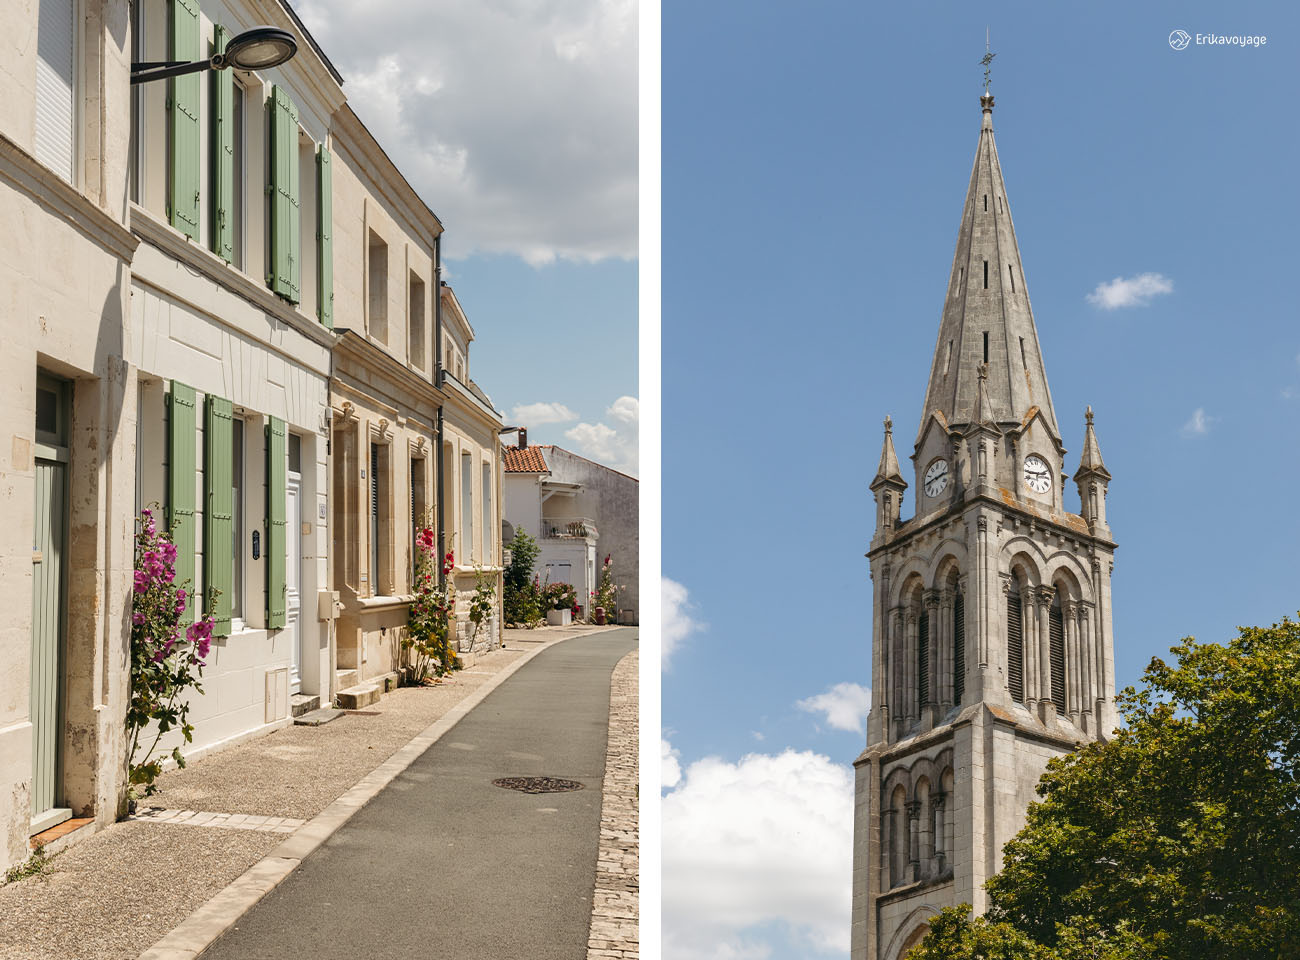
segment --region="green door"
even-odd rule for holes
[[[58,771],[63,668],[61,662],[65,604],[65,566],[67,510],[66,388],[43,377],[38,381],[37,402],[33,560],[33,603],[30,708],[33,750],[31,797],[32,833],[38,832],[68,818],[71,812],[58,806],[59,794]]]

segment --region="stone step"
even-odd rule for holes
[[[320,707],[320,697],[316,695],[295,694],[290,699],[291,715],[296,718],[315,710]]]
[[[339,707],[345,709],[359,709],[379,701],[383,693],[383,683],[365,682],[340,690],[336,696],[336,701]]]
[[[343,710],[328,708],[317,709],[294,718],[294,725],[318,726],[326,724],[343,715]]]
[[[341,690],[356,685],[360,679],[358,670],[354,669],[340,669],[336,671],[336,677],[335,690]]]

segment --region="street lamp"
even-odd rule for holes
[[[215,54],[209,59],[190,62],[178,61],[160,61],[133,63],[131,67],[131,85],[159,79],[169,78],[209,69],[221,70],[231,67],[243,70],[260,70],[278,66],[293,58],[297,51],[297,42],[291,33],[280,28],[261,26],[245,31],[230,40],[224,52]]]

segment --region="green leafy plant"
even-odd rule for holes
[[[511,561],[505,568],[503,575],[503,600],[505,620],[510,623],[530,625],[541,619],[544,614],[540,585],[532,567],[541,551],[535,540],[520,527],[510,542]]]
[[[154,754],[166,733],[176,728],[180,731],[185,743],[192,743],[193,725],[188,721],[191,691],[202,694],[201,675],[210,649],[213,620],[208,614],[186,627],[182,641],[181,618],[193,598],[189,594],[190,581],[175,584],[176,549],[170,533],[159,532],[152,509],[145,509],[137,519],[136,554],[133,588],[131,648],[131,694],[126,717],[126,737],[131,801],[153,794],[165,760]],[[169,754],[178,767],[184,768],[185,763],[179,744]],[[220,592],[210,587],[207,608],[211,611]]]
[[[592,608],[603,608],[608,620],[614,621],[617,610],[617,596],[625,587],[614,583],[612,569],[611,556],[607,554],[603,563],[597,589],[591,592],[591,600]]]
[[[472,626],[468,649],[472,650],[478,633],[483,625],[490,622],[492,614],[496,606],[496,575],[485,571],[480,567],[475,568],[475,590],[470,602],[468,615]]]
[[[418,685],[443,676],[462,666],[451,642],[455,623],[454,616],[456,597],[453,576],[455,555],[449,551],[437,565],[434,530],[426,524],[416,538],[417,554],[414,581],[414,595],[410,605],[407,629],[399,641],[408,662],[405,672],[408,682]],[[441,570],[441,580],[437,575]]]
[[[38,844],[28,859],[8,869],[5,874],[0,886],[10,884],[34,876],[42,874],[53,858],[46,855],[44,844]]]
[[[557,582],[546,585],[545,595],[549,609],[562,610],[568,609],[576,613],[578,607],[576,599],[576,590],[573,585],[563,582]]]

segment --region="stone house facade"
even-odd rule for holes
[[[438,282],[439,223],[348,109],[338,74],[286,3],[264,0],[35,0],[0,10],[0,67],[8,92],[0,108],[0,297],[10,307],[0,334],[4,430],[0,432],[0,493],[7,521],[0,530],[0,594],[12,600],[0,637],[0,871],[28,856],[30,837],[74,816],[107,826],[126,810],[124,715],[129,698],[133,536],[139,510],[154,503],[176,528],[178,578],[220,590],[203,694],[190,703],[195,732],[187,758],[287,724],[294,712],[332,699],[364,670],[380,674],[396,669],[395,634],[406,621],[405,604],[379,602],[408,592],[414,519],[460,491],[442,448],[473,459],[473,564],[455,575],[472,589],[480,565],[500,590],[500,418],[467,373],[470,328],[452,294]],[[257,23],[293,33],[299,52],[290,62],[264,72],[212,71],[132,87],[132,62],[205,59],[231,37]],[[342,476],[337,442],[350,428],[359,447],[377,437],[387,454],[385,539],[371,539],[359,520],[371,504],[356,455]],[[389,244],[386,335],[374,325],[371,231]],[[450,302],[463,381],[446,388],[440,379],[441,313]],[[338,599],[335,584],[372,555],[381,546],[377,597],[366,586]],[[500,644],[499,614],[475,645]],[[346,553],[334,545],[351,522],[356,531]]]
[[[639,527],[639,480],[555,445],[528,445],[526,431],[521,431],[519,444],[505,450],[505,500],[507,528],[502,534],[509,540],[519,528],[536,538],[540,549],[535,568],[544,581],[573,583],[584,618],[591,616],[590,594],[597,588],[605,556],[610,557],[615,582],[625,587],[618,595],[618,623],[637,624]]]
[[[0,297],[5,306],[0,332],[0,498],[0,594],[8,601],[0,635],[0,870],[28,856],[28,836],[74,815],[110,824],[118,813],[125,783],[124,734],[132,566],[136,381],[130,366],[129,271],[139,240],[130,230],[126,183],[130,153],[129,10],[126,0],[82,3],[44,1],[0,6],[0,63],[5,91],[0,106]]]
[[[900,471],[889,418],[873,489],[878,519],[868,555],[873,586],[872,655],[873,700],[865,749],[856,761],[851,957],[896,960],[919,941],[938,910],[965,902],[985,910],[984,882],[1001,868],[1002,847],[1020,828],[1047,760],[1111,733],[1116,723],[1110,581],[1114,546],[1104,507],[1109,480],[1088,409],[1078,470],[1073,475],[1082,507],[1077,515],[1065,507],[1066,455],[1048,386],[993,133],[993,97],[984,96],[981,128],[914,453],[914,516],[900,518],[907,482]]]

